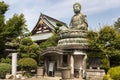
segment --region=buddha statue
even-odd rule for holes
[[[80,12],[81,10],[81,5],[80,4],[76,2],[73,6],[73,9],[75,14],[72,18],[70,24],[70,29],[75,30],[87,30],[88,28],[87,20],[86,19],[86,15],[85,15]]]

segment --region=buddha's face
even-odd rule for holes
[[[77,13],[75,14],[80,13],[81,8],[79,4],[74,4],[73,6],[74,12]]]

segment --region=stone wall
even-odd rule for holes
[[[102,69],[87,69],[86,75],[88,76],[86,76],[87,80],[103,80],[103,76],[105,75],[105,71]]]

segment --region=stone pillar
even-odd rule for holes
[[[60,55],[60,67],[63,66],[63,55]]]
[[[16,76],[17,66],[17,53],[12,53],[12,75],[15,76]]]
[[[72,54],[70,57],[70,61],[71,73],[71,78],[75,77],[74,76],[74,58]]]
[[[57,70],[59,67],[59,61],[60,63],[59,59],[60,61],[59,57],[60,58],[58,54],[57,56]]]
[[[87,55],[85,53],[83,60],[83,74],[82,72],[83,75],[82,76],[83,78],[86,77],[86,65]]]

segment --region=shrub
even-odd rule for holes
[[[112,80],[110,76],[111,75],[105,75],[103,78],[103,80]]]
[[[30,58],[23,58],[18,61],[18,65],[23,69],[25,70],[29,70],[37,67],[37,63],[34,59]]]
[[[21,69],[27,71],[22,75],[29,77],[31,76],[31,73],[30,73],[33,68],[34,70],[37,66],[37,63],[34,59],[30,58],[23,58],[19,60],[18,63],[18,64]]]
[[[106,70],[104,71],[107,73],[110,67],[110,65],[109,60],[105,57],[101,60],[102,64],[101,67]]]
[[[4,76],[11,71],[11,65],[6,63],[0,63],[0,78],[6,77]]]
[[[1,58],[1,62],[4,63],[6,63],[11,64],[12,62],[13,61],[9,58],[4,59],[6,58],[4,58]]]
[[[108,73],[112,79],[116,80],[120,80],[120,73],[119,69],[120,71],[120,66],[118,66],[116,67],[110,68],[108,72]]]

